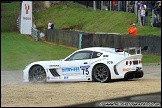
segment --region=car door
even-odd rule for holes
[[[92,51],[80,51],[78,52],[77,52],[72,55],[68,58],[66,60],[62,61],[61,67],[62,75],[73,76],[81,76],[79,75],[83,76],[87,76],[90,75],[89,69],[90,67],[90,63],[92,55]]]

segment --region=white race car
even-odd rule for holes
[[[89,48],[85,48],[77,50],[68,56],[64,59],[58,60],[44,61],[40,61],[34,62],[28,65],[27,65],[23,71],[23,81],[26,82],[32,81],[37,82],[58,82],[79,81],[92,81],[103,82],[108,82],[112,79],[124,79],[126,80],[135,78],[139,78],[143,77],[142,60],[141,47],[116,48],[102,47],[91,47]],[[131,51],[134,50],[134,51],[133,55],[130,51]],[[146,47],[142,48],[146,50]]]

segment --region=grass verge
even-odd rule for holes
[[[44,42],[40,41],[29,40],[26,36],[18,33],[10,32],[1,32],[1,70],[23,70],[26,65],[32,62],[44,60],[53,60],[62,59],[64,58],[76,50],[77,49],[67,48],[67,47],[54,44],[48,44]],[[143,63],[154,63],[161,62],[161,56],[154,55],[148,54],[144,54],[143,59]]]
[[[1,33],[1,70],[21,70],[28,64],[35,61],[48,60],[62,59],[74,51],[75,51],[74,49],[70,49],[62,46],[51,44],[47,44],[43,42],[39,41],[32,41],[28,39],[27,38],[26,36],[21,34],[15,33],[9,32],[11,33],[6,32],[2,32],[4,33]]]

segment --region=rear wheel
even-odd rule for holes
[[[111,80],[110,72],[107,66],[103,64],[99,64],[95,66],[92,71],[92,75],[93,81],[102,82],[103,83],[107,82]]]
[[[36,66],[32,68],[30,72],[31,72],[31,75],[34,82],[45,82],[46,80],[46,73],[43,67],[39,66]]]

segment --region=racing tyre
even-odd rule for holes
[[[32,77],[34,82],[46,82],[46,73],[43,67],[39,66],[36,66],[32,68],[31,71]]]
[[[107,66],[103,64],[99,64],[95,66],[92,71],[92,80],[95,81],[105,83],[105,82],[109,82],[111,79],[111,77],[110,72]]]

